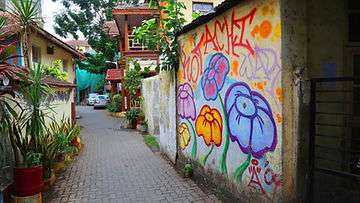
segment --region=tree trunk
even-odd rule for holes
[[[24,63],[24,67],[28,69],[30,68],[30,51],[29,51],[30,49],[29,44],[30,46],[29,39],[29,27],[25,27],[23,35],[23,40],[22,45],[23,51]]]

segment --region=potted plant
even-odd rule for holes
[[[126,118],[129,122],[129,125],[130,123],[132,129],[136,129],[137,122],[137,118],[139,114],[139,113],[138,109],[134,108],[131,108],[130,110],[126,112]]]

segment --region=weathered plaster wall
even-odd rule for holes
[[[306,202],[306,195],[308,171],[307,157],[309,130],[309,99],[308,78],[307,74],[308,70],[307,61],[307,42],[308,38],[307,33],[307,1],[289,0],[281,0],[280,3],[282,23],[282,51],[281,55],[282,65],[282,85],[284,94],[283,111],[284,123],[283,121],[282,151],[282,202]]]
[[[160,137],[159,136],[160,144],[160,148],[162,152],[166,154],[169,159],[175,164],[176,158],[177,147],[176,145],[177,141],[176,136],[176,87],[175,76],[174,72],[162,71],[159,76],[160,80],[160,95],[159,99],[160,105]]]
[[[160,92],[159,81],[160,81],[159,76],[156,76],[148,78],[142,80],[142,83],[141,94],[144,100],[142,103],[142,108],[144,112],[145,116],[145,120],[147,121],[149,134],[153,135],[158,136],[160,132],[159,127],[159,119],[160,115],[159,106],[159,96]]]
[[[343,0],[334,0],[330,1],[324,0],[317,0],[315,1],[308,1],[307,5],[308,39],[308,50],[308,57],[309,75],[312,77],[330,77],[343,76],[345,70],[350,68],[345,62],[345,54],[348,37],[348,33],[347,28],[348,24],[347,3]]]
[[[175,163],[176,155],[176,110],[176,88],[175,75],[173,72],[169,72],[163,71],[159,75],[149,78],[142,80],[142,95],[144,99],[143,109],[145,114],[145,120],[147,120],[149,129],[148,128],[149,134],[157,135],[159,139],[161,152],[165,154],[173,163]]]
[[[281,32],[280,9],[279,0],[254,0],[243,2],[207,23],[179,37],[179,41],[181,49],[179,70],[177,74],[178,81],[177,88],[178,138],[179,153],[192,160],[200,163],[205,170],[222,176],[224,180],[236,188],[230,186],[227,188],[244,201],[280,201],[281,196],[283,120],[283,90],[281,78],[282,73],[281,54]]]

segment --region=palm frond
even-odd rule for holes
[[[32,23],[38,23],[42,21],[42,19],[40,16],[40,0],[11,0],[11,13],[15,15],[18,19],[20,21],[21,25],[25,27],[31,24]]]

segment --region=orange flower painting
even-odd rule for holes
[[[196,129],[197,135],[203,137],[204,141],[208,147],[213,144],[215,144],[218,148],[221,144],[222,138],[222,119],[221,115],[217,109],[213,109],[208,106],[209,105],[204,105],[206,106],[203,106],[198,117],[197,116],[196,125]]]

